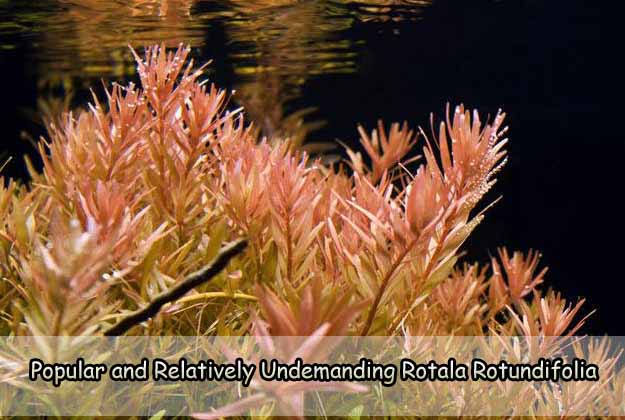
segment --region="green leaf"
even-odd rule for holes
[[[348,418],[353,420],[357,420],[361,418],[364,409],[363,405],[358,405],[352,409],[348,415]]]
[[[161,420],[165,414],[166,412],[166,410],[161,410],[155,414],[149,418],[151,419],[149,420]]]
[[[217,223],[210,233],[210,239],[207,245],[205,256],[207,261],[212,261],[217,255],[222,245],[225,241],[227,232],[227,220],[224,218]]]

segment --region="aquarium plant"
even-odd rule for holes
[[[331,166],[284,141],[261,138],[242,110],[231,107],[228,94],[202,78],[205,67],[195,68],[185,46],[173,51],[154,45],[141,57],[135,53],[140,84],[113,85],[84,108],[49,121],[47,136],[38,142],[41,171],[27,160],[32,180],[26,183],[4,179],[0,191],[0,330],[3,335],[171,335],[370,336],[477,336],[481,335],[567,337],[577,333],[588,315],[580,315],[583,300],[568,303],[561,295],[545,287],[546,269],[540,267],[540,253],[499,250],[487,265],[460,261],[463,245],[494,203],[482,201],[506,162],[505,114],[501,111],[488,121],[462,105],[447,108],[442,122],[431,121],[428,131],[402,124],[379,125],[371,131],[359,126],[361,150],[346,149],[347,160]],[[611,408],[623,403],[623,375],[614,375],[597,386],[575,389],[584,399],[564,401],[572,406],[590,401]],[[596,363],[607,363],[608,353],[596,352]],[[537,347],[536,358],[550,350]]]

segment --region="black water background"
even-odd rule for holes
[[[313,105],[319,108],[315,116],[328,122],[314,137],[356,144],[355,125],[360,122],[371,128],[379,117],[387,121],[404,120],[427,127],[431,110],[440,116],[447,101],[479,107],[482,114],[494,114],[500,106],[508,113],[510,130],[510,160],[490,198],[503,197],[467,243],[468,257],[484,262],[501,244],[513,249],[541,249],[544,263],[551,267],[546,281],[569,298],[586,297],[588,309],[597,309],[584,332],[595,334],[625,335],[622,319],[625,302],[622,262],[623,214],[622,159],[625,147],[622,133],[606,120],[603,87],[612,83],[604,71],[599,2],[587,1],[436,1],[419,22],[397,22],[392,24],[356,21],[340,36],[367,41],[356,46],[358,71],[353,74],[324,74],[310,77],[302,87],[301,95],[288,104],[295,109]],[[5,174],[25,177],[19,156],[33,151],[19,138],[22,131],[40,134],[22,110],[34,108],[37,95],[38,44],[36,35],[9,35],[15,49],[0,51],[0,70],[3,82],[0,112],[3,150],[17,157],[5,170]],[[213,80],[223,87],[233,87],[236,77],[227,60],[233,46],[218,24],[207,29],[205,55],[215,60]]]

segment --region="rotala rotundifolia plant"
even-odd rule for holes
[[[49,124],[47,137],[38,144],[44,169],[37,171],[29,164],[31,179],[26,185],[4,178],[0,192],[0,330],[3,335],[198,335],[235,336],[259,333],[275,336],[344,335],[413,336],[570,336],[579,330],[585,318],[577,317],[583,301],[568,303],[558,293],[542,290],[546,270],[539,266],[539,253],[500,250],[487,266],[457,262],[462,245],[483,218],[490,203],[481,202],[506,160],[504,114],[499,112],[489,123],[461,105],[447,109],[444,121],[432,126],[433,135],[398,124],[359,131],[363,154],[347,149],[348,162],[329,167],[292,146],[288,139],[260,138],[241,110],[227,111],[228,93],[201,79],[203,68],[195,69],[187,57],[189,48],[180,47],[175,53],[156,46],[147,49],[143,58],[136,56],[140,86],[114,84],[100,100],[96,95],[85,110],[64,115]],[[618,394],[623,378],[591,390],[597,398],[609,385]],[[617,399],[603,398],[605,404],[623,404]]]

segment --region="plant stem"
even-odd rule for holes
[[[248,294],[236,292],[235,293],[223,292],[207,292],[205,293],[200,293],[184,297],[176,301],[175,303],[185,303],[200,300],[219,298],[227,298],[248,300],[253,301],[257,301],[257,297]]]
[[[222,248],[222,249],[214,260],[202,269],[190,275],[171,289],[164,292],[156,296],[156,298],[143,308],[136,310],[118,323],[103,332],[104,336],[117,336],[122,335],[136,325],[156,315],[165,304],[175,301],[183,296],[192,289],[210,280],[226,267],[230,260],[242,252],[247,246],[247,239],[240,239]]]
[[[408,253],[411,249],[417,242],[418,238],[414,238],[408,245],[393,264],[390,269],[385,276],[378,291],[376,295],[371,309],[364,327],[360,335],[365,336],[367,335],[371,327],[377,311],[379,305],[382,297],[392,277],[395,272],[399,267]]]

